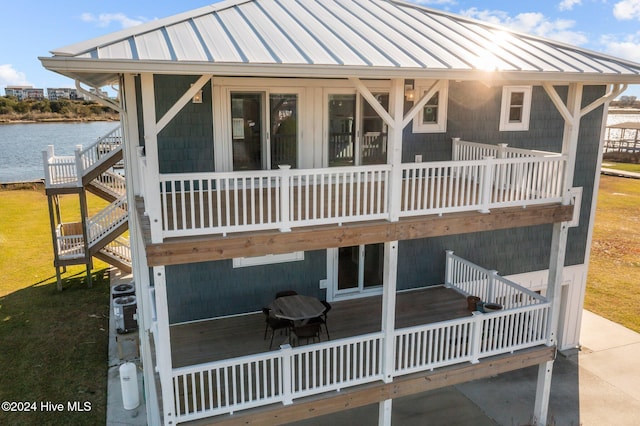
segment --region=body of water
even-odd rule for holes
[[[0,183],[40,180],[44,178],[44,173],[42,151],[47,149],[47,145],[54,145],[56,155],[73,155],[76,145],[88,146],[118,126],[118,122],[90,122],[88,123],[37,123],[0,125]]]

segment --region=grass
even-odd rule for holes
[[[591,311],[640,333],[640,180],[606,176],[602,176],[600,184],[585,301],[585,308]]]
[[[606,162],[604,163],[603,164],[603,168],[604,167],[617,170],[633,172],[638,173],[640,173],[640,164],[625,163],[611,162]]]
[[[71,425],[104,424],[106,417],[106,395],[109,299],[110,295],[107,265],[100,262],[94,263],[93,286],[90,290],[85,284],[86,274],[84,266],[69,267],[63,277],[64,292],[57,291],[46,195],[40,187],[10,191],[0,191],[0,244],[2,251],[0,258],[0,334],[0,363],[3,367],[0,377],[0,401],[35,402],[36,412],[21,413],[0,411],[0,424],[23,425],[61,424]],[[65,213],[77,211],[77,196],[64,196],[63,201],[63,220],[75,220],[65,217]],[[68,413],[67,402],[91,403],[91,411]],[[64,412],[42,412],[40,403],[64,404]],[[91,199],[89,206],[95,205],[94,210],[103,206]]]

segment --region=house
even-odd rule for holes
[[[39,88],[35,88],[32,86],[7,86],[5,89],[5,96],[14,96],[20,101],[31,99],[38,100],[44,99],[44,89]]]
[[[42,63],[48,69],[75,79],[79,88],[118,84],[119,101],[102,100],[121,112],[132,259],[138,305],[145,390],[150,424],[176,424],[198,419],[225,422],[290,422],[365,404],[380,403],[380,424],[389,424],[394,398],[537,364],[539,376],[532,416],[545,425],[555,351],[577,347],[594,216],[603,132],[608,104],[630,84],[640,83],[640,64],[396,0],[229,0],[53,51]],[[291,290],[332,304],[320,342],[291,339],[275,330],[276,344],[272,349],[261,308],[268,306],[279,290]],[[502,306],[496,312],[467,311],[466,295]]]

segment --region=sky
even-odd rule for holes
[[[216,2],[211,0],[182,0],[178,1],[156,0],[113,0],[104,2],[80,0],[62,0],[52,1],[32,0],[4,1],[3,10],[4,21],[0,27],[0,95],[4,95],[4,88],[8,85],[31,85],[38,88],[57,87],[74,87],[73,81],[43,68],[37,57],[50,55],[49,51],[142,23],[198,8]],[[424,6],[507,26],[519,31],[560,41],[640,63],[640,0],[540,0],[533,2],[505,0],[412,0]],[[640,97],[640,84],[629,88],[623,95]]]

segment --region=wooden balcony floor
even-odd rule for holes
[[[178,367],[231,358],[269,351],[269,333],[266,340],[263,339],[265,327],[264,315],[260,312],[232,317],[202,321],[194,323],[171,326],[172,358],[174,367]],[[452,289],[439,286],[430,288],[398,293],[396,303],[396,328],[402,328],[459,318],[472,315],[467,309],[465,297]],[[363,298],[333,302],[327,321],[332,340],[381,331],[382,295]],[[288,336],[276,332],[272,350],[277,350],[281,344],[288,343]],[[326,334],[322,328],[321,341],[326,341]]]

